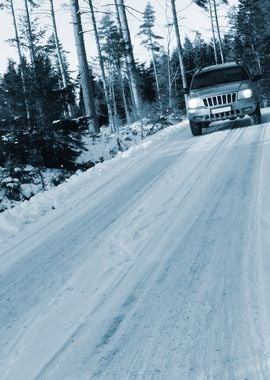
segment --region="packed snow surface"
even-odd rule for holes
[[[234,123],[228,122],[215,125],[201,137],[192,137],[186,122],[170,127],[116,157],[83,173],[78,173],[65,183],[0,214],[0,380],[62,379],[69,380],[103,379],[108,380],[149,379],[180,380],[190,379],[253,380],[270,378],[270,299],[268,295],[270,287],[270,112],[267,108],[263,115],[263,125],[250,126],[247,118]]]

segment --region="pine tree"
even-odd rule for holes
[[[155,25],[155,13],[154,9],[148,1],[145,8],[143,18],[143,22],[140,26],[140,30],[139,34],[145,38],[141,43],[151,52],[154,75],[155,79],[157,96],[160,108],[161,110],[162,106],[160,88],[158,75],[157,68],[157,59],[156,54],[160,49],[160,44],[157,42],[162,38],[154,33],[153,29]]]
[[[154,103],[156,99],[156,89],[155,82],[152,71],[151,67],[145,63],[140,63],[137,67],[139,75],[139,85],[143,103]]]
[[[1,93],[1,97],[0,106],[1,104],[0,113],[1,119],[10,120],[15,119],[19,119],[24,121],[24,90],[22,84],[20,72],[16,65],[15,61],[9,60],[8,64],[7,71],[1,79],[0,87]]]
[[[232,19],[235,44],[234,55],[235,53],[236,58],[244,60],[253,72],[259,72],[263,74],[263,80],[262,82],[264,94],[268,97],[270,96],[269,85],[270,87],[270,67],[269,63],[270,47],[269,42],[270,32],[268,20],[269,14],[266,12],[269,8],[269,4],[263,0],[239,0],[239,7],[237,12]]]
[[[125,120],[130,121],[128,105],[128,100],[126,94],[124,80],[124,76],[122,67],[123,65],[125,54],[125,47],[124,42],[115,23],[111,18],[110,15],[105,15],[102,19],[99,34],[104,60],[108,68],[109,75],[111,79],[110,83],[111,85],[111,92],[113,95],[115,90],[118,86],[121,94],[121,100],[120,104],[124,105]],[[117,117],[117,105],[114,101],[114,116]],[[112,98],[115,99],[114,94]],[[113,84],[119,84],[116,86]]]
[[[214,56],[213,46],[209,43],[205,42],[200,33],[196,33],[195,37],[193,41],[186,37],[184,44],[184,57],[186,65],[188,81],[190,82],[195,71],[203,67],[208,66],[213,64]]]
[[[38,73],[37,79],[39,91],[39,96],[42,96],[44,100],[44,121],[45,129],[41,129],[33,119],[30,126],[25,125],[24,120],[21,116],[23,113],[23,105],[22,98],[23,90],[21,84],[19,71],[14,62],[10,61],[7,72],[4,74],[0,84],[0,107],[1,131],[0,148],[2,165],[21,165],[30,164],[39,167],[64,167],[69,168],[74,167],[76,158],[83,149],[82,136],[84,132],[84,125],[80,125],[74,121],[64,120],[60,120],[66,103],[64,101],[57,90],[59,78],[51,64],[49,57],[44,53],[42,56],[40,53],[36,60],[36,66]],[[30,83],[34,77],[32,65],[26,65],[27,83]],[[31,87],[28,84],[29,99],[32,99],[32,104],[35,105],[34,100],[37,95],[35,86]]]

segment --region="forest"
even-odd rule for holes
[[[30,198],[36,191],[23,193],[22,188],[24,183],[34,183],[46,190],[46,170],[54,170],[54,177],[49,180],[55,185],[79,169],[84,170],[92,166],[95,162],[78,163],[78,158],[86,148],[85,141],[90,138],[93,144],[104,137],[100,130],[107,130],[106,135],[120,133],[128,124],[145,122],[164,127],[172,120],[176,121],[185,117],[185,96],[193,73],[200,67],[236,60],[244,61],[251,71],[262,74],[263,105],[268,105],[270,97],[270,43],[270,0],[238,0],[238,6],[231,6],[227,0],[192,0],[196,5],[204,10],[208,16],[212,37],[209,41],[205,39],[199,29],[194,39],[185,36],[181,29],[181,16],[177,10],[177,0],[166,0],[171,13],[171,21],[167,26],[168,33],[172,34],[176,44],[166,44],[164,36],[156,34],[155,23],[155,1],[148,2],[142,15],[139,35],[143,46],[151,58],[147,63],[135,56],[133,49],[133,32],[129,25],[127,14],[128,0],[114,0],[108,9],[102,6],[102,18],[97,0],[67,0],[64,5],[69,10],[74,32],[79,69],[77,77],[71,76],[67,53],[59,39],[58,27],[61,20],[57,19],[54,0],[45,0],[50,17],[51,31],[49,36],[36,15],[41,2],[37,0],[22,0],[22,6],[17,8],[13,0],[0,1],[1,12],[5,12],[10,18],[14,31],[9,43],[16,48],[18,58],[9,60],[6,70],[0,77],[0,211],[7,209],[6,198],[18,201]],[[97,57],[87,57],[83,31],[90,28],[96,41]],[[219,10],[224,4],[227,8],[228,28],[221,31],[219,19]],[[91,25],[86,25],[82,16],[87,11]],[[126,149],[118,138],[119,150]],[[98,63],[93,67],[90,63],[94,61]],[[147,132],[152,133],[154,128],[149,128]]]

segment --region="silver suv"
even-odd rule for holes
[[[231,62],[230,63],[220,64],[203,68],[196,71],[192,79],[187,104],[187,110],[190,123],[191,132],[195,136],[202,134],[202,128],[208,127],[211,122],[219,120],[234,119],[248,115],[250,116],[251,124],[257,124],[261,123],[260,99],[260,91],[257,85],[257,80],[261,79],[261,75],[252,76],[247,67],[243,63]]]

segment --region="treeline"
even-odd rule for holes
[[[35,15],[40,6],[40,0],[23,0],[24,9],[16,9],[14,0],[6,0],[0,4],[3,11],[8,12],[14,27],[14,33],[9,41],[17,48],[18,61],[10,60],[6,71],[0,79],[0,167],[30,164],[37,167],[58,167],[73,168],[77,159],[84,147],[82,136],[86,134],[98,134],[101,126],[106,125],[114,132],[123,125],[153,114],[163,118],[170,114],[181,115],[185,113],[185,91],[193,72],[200,67],[237,59],[244,60],[251,70],[261,72],[264,78],[263,83],[265,98],[269,97],[270,64],[269,64],[270,4],[268,0],[239,0],[239,7],[230,8],[230,28],[225,32],[220,33],[219,6],[226,4],[227,0],[193,0],[196,4],[207,12],[212,33],[212,41],[205,41],[199,30],[193,40],[183,37],[175,7],[175,0],[167,0],[171,10],[171,14],[166,33],[176,36],[177,46],[172,46],[164,35],[155,34],[155,8],[149,1],[142,16],[139,35],[143,45],[150,53],[150,62],[144,63],[134,56],[133,47],[133,36],[129,27],[127,16],[127,5],[124,0],[116,0],[107,8],[102,8],[102,17],[97,17],[98,1],[89,0],[80,4],[79,0],[70,0],[67,4],[71,14],[78,56],[79,74],[75,80],[70,74],[67,56],[58,37],[58,27],[53,0],[43,0],[42,5],[47,4],[52,27],[50,35],[42,29],[40,21]],[[94,35],[97,49],[97,57],[87,57],[83,32],[90,29]],[[83,4],[83,12],[89,15],[86,25],[86,17],[81,17]]]

